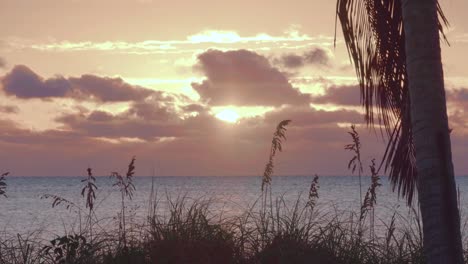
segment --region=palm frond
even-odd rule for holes
[[[405,37],[402,18],[401,1],[397,0],[337,0],[336,14],[341,23],[345,40],[349,55],[354,64],[360,87],[362,104],[365,109],[365,117],[367,124],[373,128],[376,121],[388,137],[388,143],[384,157],[379,168],[385,163],[385,170],[389,170],[391,180],[394,187],[398,189],[398,193],[407,198],[408,203],[412,203],[417,176],[411,127],[410,104],[406,66]],[[438,3],[439,23],[439,28],[443,36],[443,25],[449,25]]]

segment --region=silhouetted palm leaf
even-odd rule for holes
[[[361,102],[365,109],[365,117],[368,125],[373,126],[376,120],[384,129],[388,138],[388,144],[380,167],[385,164],[385,170],[389,170],[390,178],[394,188],[398,188],[398,193],[406,197],[411,204],[414,193],[417,176],[415,164],[415,155],[411,130],[410,105],[406,67],[405,40],[400,0],[337,0],[337,14],[342,26],[344,38],[351,58],[354,64],[361,90]],[[439,30],[443,33],[442,24],[449,24],[438,4],[439,22]]]

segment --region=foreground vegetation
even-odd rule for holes
[[[375,223],[373,205],[378,194],[378,178],[374,176],[358,213],[316,206],[319,196],[319,177],[315,176],[312,180],[308,197],[300,196],[292,203],[280,197],[272,197],[268,183],[255,203],[240,213],[233,215],[214,208],[217,202],[207,197],[195,199],[186,196],[172,197],[156,194],[155,187],[148,198],[147,211],[144,221],[136,221],[126,204],[135,190],[132,179],[135,160],[133,159],[125,176],[115,174],[115,187],[121,194],[121,209],[116,213],[115,224],[106,226],[95,213],[96,189],[92,172],[88,169],[88,177],[84,179],[82,193],[86,208],[80,208],[77,204],[58,196],[47,194],[42,197],[50,200],[53,207],[62,206],[76,212],[83,226],[77,231],[67,233],[50,240],[41,239],[38,233],[18,235],[0,234],[0,263],[16,264],[63,263],[75,264],[140,263],[290,263],[383,263],[426,263],[423,254],[421,226],[418,211],[412,208],[406,216],[395,212],[388,221]]]
[[[290,206],[282,197],[276,198],[270,204],[270,197],[260,197],[257,204],[235,216],[225,216],[220,212],[212,209],[213,201],[207,198],[194,199],[184,196],[168,200],[163,205],[160,198],[153,194],[149,203],[148,215],[144,223],[133,222],[128,219],[124,222],[120,211],[117,224],[112,227],[101,228],[98,220],[93,217],[94,212],[84,216],[86,224],[80,232],[67,234],[49,241],[22,235],[1,236],[0,245],[0,263],[22,264],[51,263],[221,263],[424,263],[422,252],[422,237],[417,213],[404,217],[395,213],[382,232],[375,232],[370,225],[368,210],[356,213],[342,211],[322,212],[315,207],[314,200],[300,199]],[[164,213],[157,209],[166,205],[170,209]],[[61,201],[60,205],[67,205],[66,201]]]

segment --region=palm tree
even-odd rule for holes
[[[424,250],[428,263],[463,263],[459,212],[458,212],[446,105],[439,33],[445,38],[442,27],[448,24],[437,0],[337,0],[337,16],[341,23],[346,44],[360,83],[362,104],[365,108],[367,122],[371,127],[380,126],[384,135],[388,136],[388,144],[381,165],[388,171],[393,186],[411,205],[416,189],[422,218],[424,238]]]

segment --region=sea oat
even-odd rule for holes
[[[307,205],[311,207],[312,209],[315,207],[317,200],[319,197],[318,190],[320,186],[319,187],[318,179],[319,179],[318,175],[315,175],[312,181],[309,192],[309,197]]]
[[[5,172],[7,173],[3,173],[0,177],[0,196],[2,196],[7,197],[6,192],[7,183],[6,182],[5,177],[8,176],[9,172]]]
[[[95,192],[98,188],[95,184],[96,179],[95,178],[92,174],[92,172],[91,167],[87,169],[88,176],[87,178],[82,180],[81,182],[85,182],[86,183],[81,192],[81,194],[84,198],[86,195],[86,208],[89,208],[90,212],[93,210],[94,206],[94,202],[96,198]]]
[[[261,191],[262,190],[263,192],[265,185],[269,185],[271,182],[271,175],[273,174],[274,162],[273,164],[274,155],[275,157],[277,151],[282,151],[282,139],[286,140],[285,131],[286,133],[286,126],[292,121],[290,120],[283,120],[277,125],[276,130],[273,135],[272,143],[268,163],[267,163],[263,174]]]

